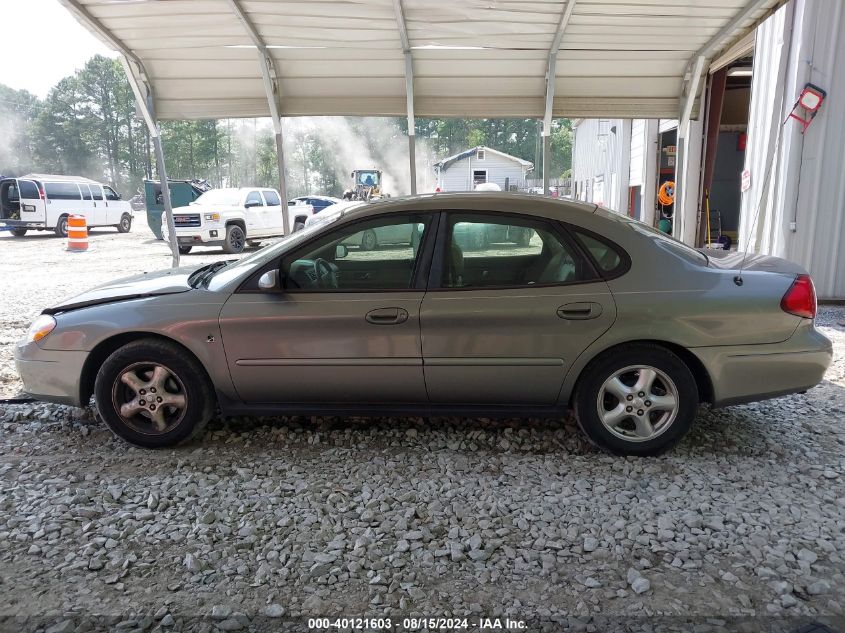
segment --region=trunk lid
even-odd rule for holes
[[[796,263],[774,256],[752,253],[746,253],[713,249],[698,249],[709,258],[709,265],[714,268],[726,270],[739,270],[741,265],[743,271],[758,271],[798,275],[808,273],[805,269]],[[743,256],[745,259],[743,264]]]

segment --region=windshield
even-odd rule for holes
[[[379,184],[379,171],[361,171],[358,175],[358,183],[367,186],[375,186]]]
[[[239,189],[215,189],[207,192],[198,197],[192,204],[200,206],[220,205],[231,206],[235,206],[239,204],[241,196]]]

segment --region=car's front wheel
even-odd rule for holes
[[[192,246],[188,245],[189,246],[180,246],[182,245],[178,246],[178,252],[182,255],[186,255],[190,253],[192,249]]]
[[[11,229],[11,234],[16,237],[21,237],[25,236],[27,232],[27,228],[13,228],[15,229]]]
[[[231,254],[238,254],[243,252],[246,244],[246,236],[244,230],[238,225],[233,224],[228,226],[227,225],[223,248],[224,252]]]
[[[102,365],[95,379],[95,397],[97,408],[102,418],[114,433],[131,444],[146,448],[158,448],[172,446],[200,433],[213,414],[213,390],[201,365],[173,343],[152,339],[145,339],[126,344],[111,354]]]
[[[654,344],[632,344],[615,349],[598,357],[585,368],[576,390],[574,400],[576,418],[585,434],[596,444],[615,453],[629,455],[654,455],[664,452],[679,442],[689,430],[698,410],[699,396],[695,378],[682,359],[667,349]]]

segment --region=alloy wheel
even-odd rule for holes
[[[181,422],[186,412],[188,402],[185,388],[182,382],[174,372],[163,365],[155,363],[135,363],[123,370],[115,381],[112,390],[112,402],[115,410],[125,424],[137,432],[149,435],[163,434],[169,432]]]
[[[618,370],[605,380],[598,392],[597,401],[598,416],[605,428],[616,436],[627,441],[640,442],[651,440],[662,434],[671,426],[678,414],[679,408],[679,398],[677,386],[666,373],[654,367],[646,365],[634,365]]]

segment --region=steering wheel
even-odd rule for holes
[[[314,269],[314,274],[319,288],[337,288],[338,282],[333,266],[329,262],[322,258],[316,258],[313,263]]]

